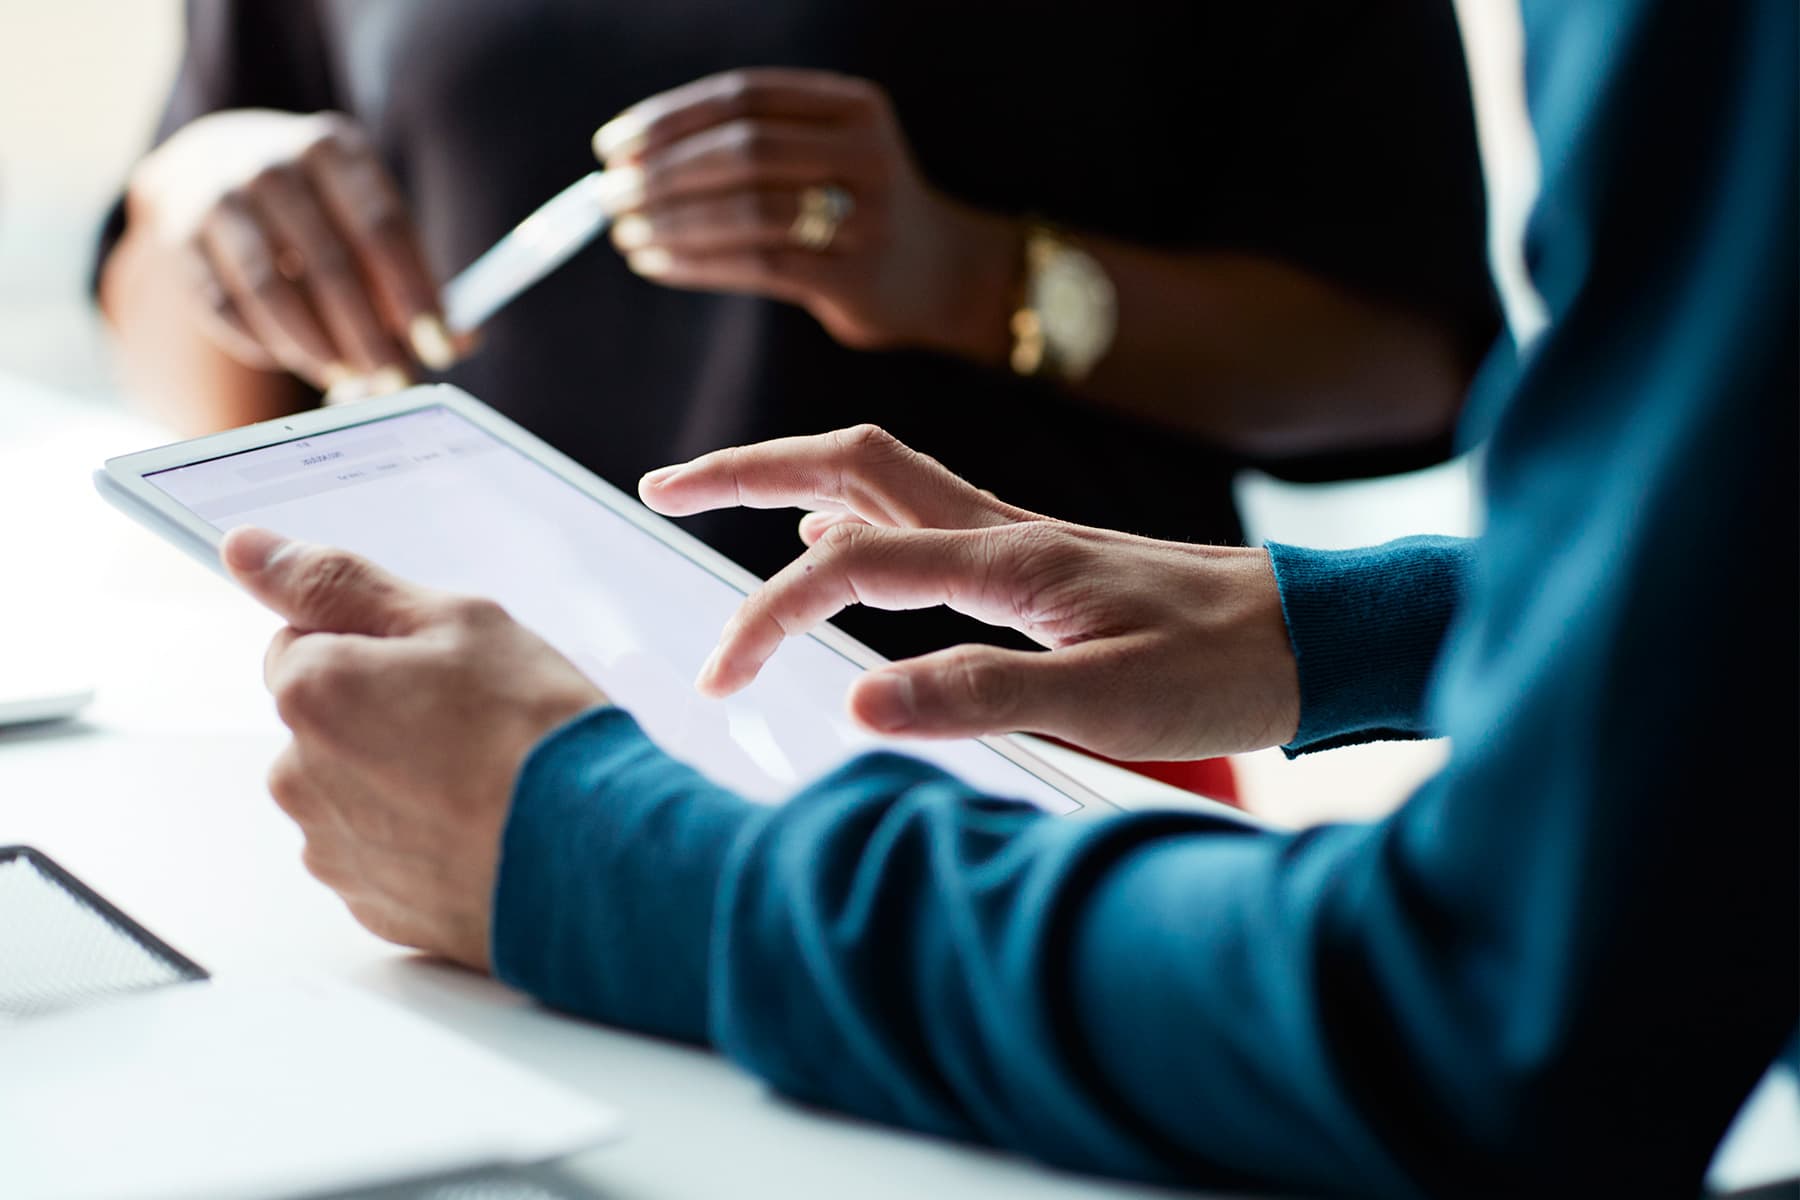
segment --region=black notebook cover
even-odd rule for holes
[[[0,1024],[111,996],[206,978],[205,970],[161,941],[39,851],[25,846],[0,847]]]

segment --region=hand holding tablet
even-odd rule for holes
[[[222,533],[239,525],[259,525],[291,539],[345,549],[405,579],[433,589],[495,600],[633,716],[664,749],[744,796],[774,802],[867,749],[894,743],[862,729],[844,712],[845,697],[865,668],[882,665],[883,659],[828,626],[789,641],[765,664],[756,682],[723,701],[698,694],[692,684],[727,622],[759,581],[477,401],[448,387],[433,387],[301,415],[110,461],[97,481],[108,498],[216,570]],[[902,746],[996,795],[1019,797],[1061,814],[1108,806],[1007,739],[904,742]]]
[[[386,940],[431,951],[479,970],[489,970],[491,910],[500,841],[515,778],[530,749],[557,726],[606,701],[604,694],[543,640],[511,620],[492,602],[442,593],[407,582],[348,552],[293,542],[254,527],[237,527],[223,539],[222,558],[234,580],[287,621],[265,657],[265,677],[283,719],[296,733],[268,773],[269,793],[306,833],[305,863],[311,874],[340,893],[358,922]]]

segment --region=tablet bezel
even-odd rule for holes
[[[450,384],[431,384],[347,404],[326,407],[109,459],[93,476],[98,489],[109,502],[216,573],[225,575],[217,550],[223,534],[148,480],[153,474],[351,428],[426,409],[444,407],[457,413],[746,596],[763,582],[759,578],[474,397]],[[1066,817],[1092,817],[1120,811],[1118,806],[1043,760],[1009,734],[975,739],[1017,766],[1044,781],[1081,806]],[[890,661],[832,625],[824,624],[809,635],[864,669]]]

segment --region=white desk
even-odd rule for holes
[[[624,1142],[577,1159],[575,1171],[607,1197],[981,1197],[985,1200],[1152,1196],[1164,1193],[1059,1174],[1003,1156],[799,1110],[711,1054],[561,1018],[488,980],[421,962],[365,934],[299,864],[299,835],[264,794],[264,771],[285,738],[259,680],[260,653],[276,622],[221,582],[111,511],[94,494],[87,475],[101,458],[166,440],[156,430],[112,411],[76,406],[0,378],[0,672],[20,640],[65,643],[95,663],[99,697],[86,719],[67,727],[0,735],[0,844],[35,844],[220,978],[312,969],[350,980],[626,1112],[632,1130]],[[1095,763],[1083,774],[1128,805],[1180,794]],[[1800,1144],[1800,1116],[1782,1112],[1762,1142]]]
[[[84,720],[69,726],[0,734],[0,844],[35,844],[219,978],[315,970],[350,980],[626,1112],[631,1131],[623,1142],[578,1158],[575,1172],[607,1197],[985,1197],[1131,1197],[1162,1193],[1058,1174],[1017,1159],[800,1110],[771,1096],[759,1082],[711,1054],[558,1017],[488,980],[418,960],[366,934],[300,866],[298,834],[263,791],[264,772],[285,737],[259,679],[260,652],[277,623],[227,586],[106,507],[87,478],[101,458],[168,440],[156,430],[112,412],[64,403],[0,378],[0,673],[21,642],[64,641],[96,665],[97,701]]]

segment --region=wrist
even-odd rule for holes
[[[1010,319],[1016,308],[1022,264],[1022,230],[1015,221],[946,199],[945,263],[936,318],[921,340],[929,347],[988,367],[1005,368],[1011,352]]]
[[[1218,728],[1235,731],[1225,743],[1208,747],[1211,753],[1237,753],[1286,744],[1294,738],[1302,717],[1302,691],[1276,567],[1268,550],[1255,547],[1189,546],[1198,568],[1187,594],[1209,597],[1198,613],[1201,637],[1186,657],[1203,664],[1220,696],[1229,696],[1228,714],[1217,717]]]

